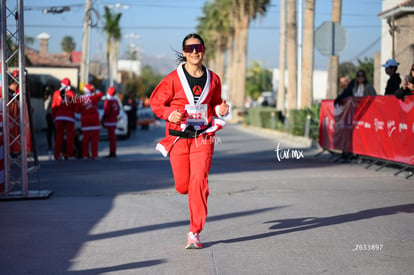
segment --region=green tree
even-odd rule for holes
[[[356,66],[351,62],[344,62],[340,64],[338,70],[338,77],[337,81],[339,84],[339,79],[344,76],[347,76],[352,79],[353,78],[355,77],[355,74],[357,70]]]
[[[132,97],[139,98],[146,97],[150,97],[153,91],[158,84],[162,80],[163,76],[154,72],[151,66],[145,65],[142,69],[140,77],[135,74],[131,74],[128,72],[121,72],[122,74],[123,84],[125,88],[126,94]]]
[[[358,59],[357,61],[359,70],[364,70],[366,73],[367,78],[368,82],[372,84],[373,83],[374,73],[374,60],[375,59],[366,57],[363,59]]]
[[[33,45],[35,41],[35,38],[30,36],[24,36],[24,41],[25,45]]]
[[[113,75],[112,71],[116,72],[115,68],[113,71],[111,65],[116,66],[118,50],[118,43],[121,37],[121,31],[119,23],[122,15],[121,13],[117,13],[113,14],[112,13],[109,7],[105,6],[104,20],[105,18],[104,30],[107,36],[106,43],[106,52],[107,64],[108,76],[109,82],[112,87],[113,83]]]
[[[356,72],[359,70],[364,70],[366,73],[367,78],[368,82],[372,84],[373,83],[374,73],[374,60],[375,59],[366,57],[362,59],[357,59],[357,64],[355,65],[354,63],[350,62],[344,62],[339,65],[338,72],[338,77],[337,81],[339,84],[339,78],[344,77],[342,76],[347,76],[353,80],[356,76]]]
[[[264,91],[268,91],[272,90],[272,73],[270,70],[263,67],[263,64],[259,63],[260,62],[253,61],[251,67],[247,69],[246,80],[246,95],[250,96],[256,100],[260,95]]]
[[[61,47],[62,51],[69,54],[70,53],[74,50],[76,45],[74,41],[73,37],[69,36],[64,36],[61,42]]]
[[[163,76],[154,72],[152,68],[153,67],[151,67],[147,65],[143,67],[141,75],[141,80],[143,85],[139,95],[143,96],[150,97],[153,91],[159,83],[162,80]]]

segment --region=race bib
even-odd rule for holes
[[[188,126],[203,126],[208,125],[208,117],[207,104],[194,105],[190,105],[188,104],[184,106],[187,113],[188,114],[187,121],[186,121]]]

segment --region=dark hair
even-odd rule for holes
[[[182,49],[184,49],[185,45],[185,43],[188,39],[193,38],[200,40],[200,42],[204,47],[205,49],[205,45],[204,41],[200,35],[196,33],[191,33],[186,36],[185,37],[182,42]],[[186,59],[183,55],[181,51],[179,51],[175,50],[176,54],[177,63],[179,64],[186,61]]]
[[[365,86],[368,82],[366,74],[367,73],[363,70],[358,70],[356,74],[356,77],[358,77],[358,75],[362,75],[364,76],[364,80],[363,83]]]
[[[414,84],[414,77],[410,75],[408,75],[407,81],[412,84]]]

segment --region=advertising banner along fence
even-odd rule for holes
[[[340,105],[334,105],[334,100],[325,100],[321,102],[319,138],[319,143],[322,148],[329,150],[339,150],[345,152],[412,165],[414,165],[414,96],[406,97],[404,101],[400,100],[393,96],[368,96],[366,97],[350,97],[343,100]]]

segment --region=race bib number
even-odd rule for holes
[[[185,109],[188,115],[187,120],[187,125],[192,126],[201,126],[208,125],[208,119],[207,104],[193,105],[186,104]]]

